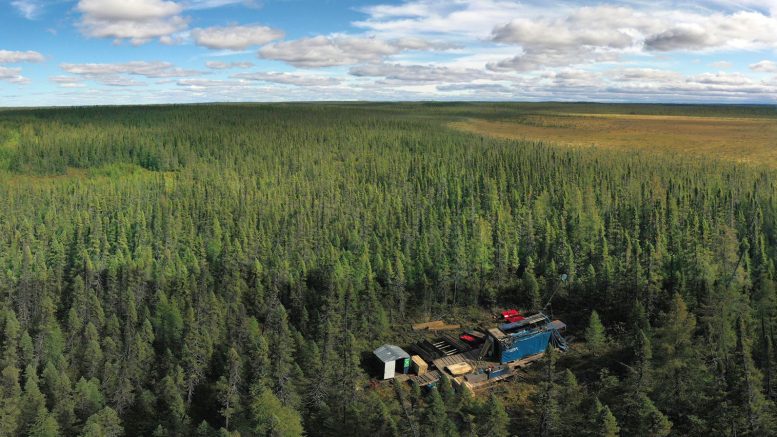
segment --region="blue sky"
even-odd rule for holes
[[[512,100],[777,103],[777,0],[705,0],[701,1],[647,0],[575,1],[529,0],[117,0],[0,0],[0,106],[31,106],[228,101],[363,100]]]

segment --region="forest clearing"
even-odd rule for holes
[[[674,155],[690,155],[714,157],[754,165],[765,165],[773,168],[777,167],[777,114],[770,117],[741,117],[677,115],[546,113],[541,112],[500,120],[474,119],[452,122],[451,126],[464,131],[501,138],[529,141],[544,141],[572,147],[597,147],[622,151],[637,150]]]
[[[639,105],[400,103],[177,105],[0,110],[0,366],[2,370],[0,435],[27,435],[30,429],[56,429],[55,435],[261,436],[418,435],[610,435],[770,435],[775,429],[777,384],[775,260],[777,256],[777,169],[734,162],[721,153],[646,152],[644,146],[568,147],[555,144],[552,133],[585,130],[593,140],[599,126],[639,120],[639,133],[670,116],[679,126],[732,121],[721,128],[732,135],[754,122],[750,138],[765,136],[771,107]],[[521,118],[536,124],[558,123],[571,117],[537,118],[546,109],[561,113],[623,113],[621,117],[576,115],[566,122],[589,123],[583,128],[528,126],[549,140],[504,138],[452,129],[449,123],[476,118],[495,123]],[[531,345],[527,351],[511,346],[511,339]],[[383,372],[374,369],[376,355],[384,357]],[[561,319],[568,349],[554,336],[562,330]],[[606,141],[626,141],[626,134],[616,133]],[[381,382],[401,368],[401,377]],[[751,153],[765,153],[766,142]]]

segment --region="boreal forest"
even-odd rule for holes
[[[468,104],[347,104],[343,103],[10,109],[0,110],[0,436],[507,436],[767,436],[777,434],[777,294],[774,281],[777,252],[777,173],[771,166],[668,151],[566,147],[535,139],[500,138],[456,129],[452,124],[464,119],[502,120],[545,111],[744,117],[777,121],[773,106],[723,106]],[[408,343],[410,323],[442,317],[451,322],[473,320],[505,307],[549,311],[566,322],[571,349],[564,353],[551,349],[519,377],[475,396],[444,378],[431,390],[398,381],[376,381],[368,363],[378,345]]]

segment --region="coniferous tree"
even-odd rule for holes
[[[740,317],[736,324],[736,346],[731,361],[731,367],[728,371],[729,398],[733,408],[732,423],[732,432],[745,435],[762,435],[773,427],[773,407],[763,394],[761,381],[763,376],[753,363],[750,348],[749,341],[745,336],[745,321]]]
[[[607,340],[606,334],[598,314],[594,309],[591,313],[588,325],[585,331],[585,337],[589,350],[596,355],[601,354],[606,346]]]
[[[292,408],[282,405],[281,401],[269,390],[264,389],[260,393],[256,393],[250,406],[253,429],[257,436],[271,436],[292,437],[302,435],[303,431],[301,420],[298,413]]]
[[[104,437],[119,437],[124,435],[124,430],[116,411],[109,407],[105,407],[88,418],[81,436],[84,437],[95,437],[99,436]]]
[[[56,437],[60,435],[60,429],[56,419],[52,414],[47,412],[36,418],[36,419],[30,428],[27,435],[31,437]]]
[[[19,372],[17,368],[10,366],[6,366],[2,371],[0,383],[0,435],[13,435],[19,427],[19,420],[21,419],[22,409],[21,387],[19,385]]]
[[[35,368],[29,364],[24,374],[25,378],[24,388],[21,397],[20,407],[21,413],[19,423],[19,433],[24,434],[30,432],[37,422],[46,418],[48,414],[45,403],[45,398],[39,387],[39,380]]]
[[[563,382],[559,388],[559,397],[560,432],[561,435],[574,435],[586,426],[583,416],[583,408],[585,399],[583,390],[574,374],[569,369],[565,369]]]
[[[452,436],[457,434],[455,426],[450,419],[446,410],[444,402],[438,390],[434,387],[427,396],[427,400],[428,406],[422,424],[422,434],[430,436]]]
[[[603,406],[602,410],[598,418],[598,434],[602,437],[618,437],[620,434],[620,429],[618,426],[617,421],[615,417],[607,406]]]
[[[509,435],[508,424],[509,426],[509,418],[503,404],[497,397],[492,395],[484,406],[484,410],[477,419],[479,435],[487,435],[497,437],[505,437]]]
[[[64,433],[69,433],[72,429],[76,419],[75,412],[75,403],[73,399],[71,382],[67,374],[55,368],[52,363],[48,363],[42,372],[43,391],[48,402],[48,406],[58,423],[58,429]]]
[[[532,269],[532,267],[527,267],[523,274],[522,281],[522,286],[527,300],[526,300],[531,310],[536,311],[542,309],[542,304],[539,285]]]
[[[241,382],[241,377],[242,365],[238,353],[234,348],[230,348],[227,354],[227,364],[224,375],[222,375],[217,384],[219,395],[219,399],[222,405],[221,413],[226,420],[225,429],[230,430],[230,419],[241,410],[240,402],[239,385]]]

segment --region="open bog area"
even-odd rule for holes
[[[546,142],[575,147],[593,147],[622,150],[639,150],[672,154],[684,154],[718,158],[743,163],[777,167],[777,118],[766,116],[698,116],[687,110],[687,114],[658,115],[625,113],[531,113],[497,120],[474,118],[452,122],[450,126],[464,131],[501,138]]]

